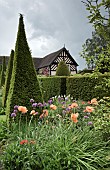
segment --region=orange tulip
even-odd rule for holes
[[[29,113],[32,115],[36,114],[35,113],[35,110],[33,110]]]
[[[48,116],[48,110],[44,109],[46,110],[43,110],[43,114],[45,118],[46,117]]]
[[[70,107],[71,108],[77,108],[78,106],[78,104],[76,103],[72,103]]]
[[[95,98],[94,97],[91,101],[91,104],[98,105],[97,99]]]
[[[78,121],[77,119],[79,114],[78,113],[74,114],[72,112],[71,116],[71,120],[75,123],[79,122]]]
[[[58,107],[52,104],[50,105],[50,109],[54,110],[58,109],[56,108]]]
[[[36,141],[32,140],[31,139],[30,144],[36,144]]]
[[[34,110],[33,109],[30,113],[30,114],[35,116],[36,115],[39,113]]]
[[[38,117],[41,119],[45,116],[42,114]]]
[[[83,109],[83,112],[87,112],[86,108],[84,111]]]
[[[41,118],[41,119],[48,116],[48,110],[44,109],[46,110],[43,110],[43,112],[40,116],[39,118]]]
[[[89,112],[89,113],[94,111],[94,108],[90,106],[86,106],[86,111]]]
[[[23,113],[27,113],[27,111],[28,111],[26,107],[22,106],[19,106],[18,109],[20,111]]]

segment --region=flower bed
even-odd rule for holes
[[[75,170],[79,169],[86,170],[94,170],[110,166],[110,144],[109,140],[110,134],[109,128],[110,126],[109,121],[110,117],[109,113],[110,109],[110,97],[103,98],[103,100],[97,101],[97,99],[93,99],[87,102],[83,101],[78,101],[74,100],[69,96],[65,97],[52,97],[47,103],[36,103],[33,99],[29,100],[32,105],[32,110],[30,113],[30,121],[27,120],[28,108],[25,106],[15,106],[12,114],[11,112],[12,121],[11,132],[9,137],[8,142],[5,143],[6,147],[3,154],[1,159],[3,163],[5,169],[33,169],[31,170],[37,169],[41,170],[58,169],[64,170],[71,169]],[[17,124],[16,122],[17,116],[20,116]],[[22,123],[22,118],[25,119]],[[40,111],[38,111],[40,107]]]

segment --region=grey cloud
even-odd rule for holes
[[[24,17],[26,32],[29,44],[30,47],[34,56],[38,56],[38,57],[46,55],[49,53],[59,49],[59,48],[63,48],[64,43],[79,64],[81,68],[85,67],[85,62],[82,62],[82,60],[79,56],[79,52],[81,51],[81,47],[85,40],[91,36],[92,28],[88,23],[87,16],[88,15],[83,4],[82,4],[80,0],[29,0],[31,1],[23,0],[16,1],[14,0],[1,0],[0,7],[0,16],[1,14],[0,22],[4,24],[1,27],[1,31],[0,35],[2,42],[1,44],[0,42],[1,49],[0,53],[2,54],[6,52],[7,53],[9,53],[10,49],[10,48],[14,47],[15,40],[16,40],[18,20],[19,16],[18,14],[20,13],[24,14]],[[8,29],[7,27],[8,24]]]

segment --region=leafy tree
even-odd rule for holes
[[[5,84],[3,90],[2,104],[3,107],[5,107],[8,93],[10,85],[10,81],[11,79],[13,66],[14,54],[14,50],[11,50],[10,58],[9,59],[7,68],[6,75]]]
[[[65,62],[63,61],[61,61],[58,66],[56,72],[56,76],[69,76],[70,74],[69,69]]]
[[[93,25],[98,34],[104,38],[107,44],[107,45],[106,49],[103,49],[101,53],[100,55],[99,53],[97,60],[98,58],[97,66],[96,64],[96,69],[94,69],[103,73],[105,72],[109,72],[110,70],[110,1],[108,0],[100,0],[102,1],[94,0],[84,0],[86,1],[81,1],[85,4],[86,8],[90,13],[90,15],[88,17],[89,20]]]
[[[2,61],[2,65],[1,78],[1,86],[3,86],[5,82],[5,78],[6,66],[6,60],[5,56],[3,56]]]
[[[96,67],[98,61],[98,57],[103,51],[103,50],[107,48],[107,44],[105,39],[95,31],[93,32],[92,33],[92,38],[88,38],[85,43],[82,47],[83,47],[82,52],[81,51],[80,56],[84,58],[86,61],[88,68],[92,68],[92,69]]]
[[[27,42],[24,25],[23,16],[24,15],[20,14],[18,30],[16,43],[15,48],[14,58],[13,65],[12,75],[10,85],[10,87],[7,99],[6,108],[6,112],[8,120],[10,120],[10,115],[13,111],[15,105],[24,106],[26,106],[29,114],[28,117],[30,117],[30,112],[32,108],[30,101],[31,98],[35,100],[37,102],[43,102],[41,90],[39,84],[34,66],[30,50]],[[19,114],[17,118],[19,119]]]
[[[0,84],[1,82],[1,77],[2,67],[2,63],[0,66]],[[1,83],[0,85],[1,87]]]

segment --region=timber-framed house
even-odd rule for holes
[[[63,48],[46,56],[43,58],[38,58],[34,59],[34,58],[32,59],[36,60],[37,66],[35,63],[36,70],[38,73],[39,74],[44,74],[42,73],[46,74],[45,73],[51,76],[51,75],[55,75],[56,74],[56,70],[58,66],[59,62],[63,60],[68,65],[70,73],[72,74],[76,74],[77,72],[77,68],[78,64],[77,63],[70,54],[68,50],[64,47]]]
[[[69,70],[71,74],[72,75],[77,73],[77,68],[78,64],[77,63],[70,54],[68,50],[65,47],[61,48],[61,49],[57,51],[47,55],[43,58],[41,58],[33,57],[33,61],[35,68],[37,72],[37,73],[42,75],[42,74],[51,76],[52,74],[52,76],[56,74],[56,70],[58,66],[59,62],[63,60],[68,65],[69,69]],[[5,56],[6,60],[6,64],[8,64],[9,56]],[[3,56],[0,56],[0,64],[2,64],[2,60]]]

